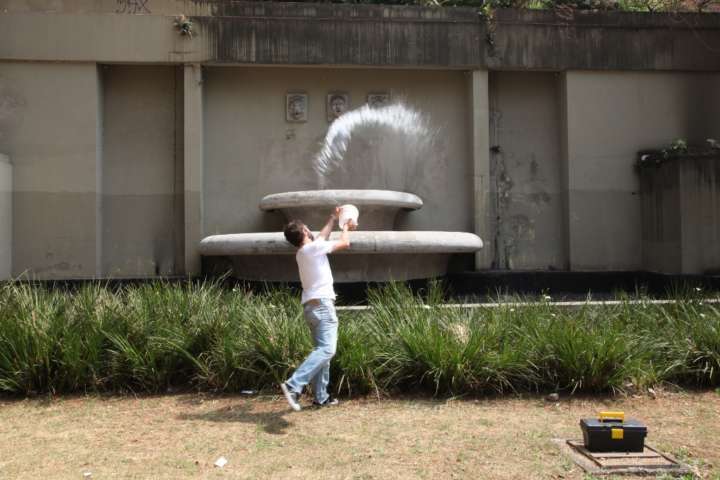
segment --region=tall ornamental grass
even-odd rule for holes
[[[504,321],[504,316],[487,310],[445,308],[438,302],[426,302],[402,286],[395,284],[369,293],[370,309],[362,318],[368,334],[368,339],[374,350],[369,362],[373,367],[375,382],[379,390],[427,390],[435,393],[500,392],[527,387],[536,383],[533,370],[526,360],[521,338],[513,324]],[[430,299],[437,298],[436,291],[430,290]],[[364,348],[362,344],[355,344],[355,349]]]
[[[679,293],[676,303],[665,305],[623,303],[619,305],[560,308],[544,300],[524,306],[509,304],[494,308],[456,308],[443,303],[443,291],[436,286],[419,296],[401,284],[392,284],[370,291],[367,310],[341,312],[337,354],[332,363],[333,389],[343,395],[387,394],[422,391],[433,395],[487,394],[523,391],[614,392],[666,383],[690,387],[715,387],[720,385],[720,309],[693,294]],[[209,282],[155,283],[114,287],[92,282],[73,289],[55,289],[24,283],[7,283],[0,287],[0,393],[25,395],[78,392],[163,392],[180,388],[222,392],[273,388],[297,367],[313,346],[298,298],[288,290],[278,289],[257,293]]]

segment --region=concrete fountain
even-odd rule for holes
[[[469,253],[482,249],[482,241],[476,234],[462,232],[428,231],[393,231],[396,215],[401,210],[414,210],[422,207],[422,200],[417,196],[407,193],[382,190],[323,190],[280,193],[267,196],[259,203],[263,211],[281,211],[287,220],[298,218],[313,226],[323,225],[333,207],[351,202],[360,209],[360,230],[350,232],[351,248],[330,257],[336,282],[345,282],[406,280],[441,276],[446,273],[450,255],[454,253]],[[282,232],[214,235],[207,237],[200,242],[200,253],[206,257],[221,257],[209,263],[215,273],[230,270],[235,278],[251,280],[282,281],[298,281],[294,256],[296,249],[286,241]],[[334,232],[330,239],[338,237]]]
[[[457,253],[471,253],[483,248],[482,240],[475,234],[463,232],[433,231],[399,231],[395,229],[398,212],[413,212],[423,206],[423,199],[411,193],[388,190],[356,189],[323,189],[279,193],[266,196],[260,201],[259,208],[268,213],[281,212],[286,220],[299,219],[312,228],[322,227],[334,207],[345,204],[353,204],[360,209],[359,229],[350,233],[351,248],[330,257],[335,282],[385,282],[438,277],[447,273],[450,256]],[[208,273],[219,274],[229,273],[237,279],[269,281],[299,281],[294,255],[297,250],[286,241],[282,232],[272,232],[213,235],[200,241],[200,252],[204,259],[204,268]],[[398,104],[380,108],[363,107],[342,116],[331,125],[322,148],[315,160],[314,167],[319,176],[319,185],[324,186],[331,171],[341,165],[354,131],[363,126],[385,126],[392,132],[401,132],[410,137],[415,148],[431,136],[425,120],[419,113]],[[330,239],[339,237],[336,231]]]

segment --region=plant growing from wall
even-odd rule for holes
[[[666,159],[671,155],[684,154],[688,152],[687,140],[680,138],[674,140],[668,148],[662,150],[663,155]]]
[[[187,36],[191,39],[194,33],[192,21],[184,15],[179,15],[181,16],[176,17],[174,23],[175,27],[182,36]]]
[[[637,167],[641,168],[646,166],[659,165],[670,159],[687,157],[706,156],[717,157],[720,153],[720,143],[711,138],[705,140],[705,144],[699,145],[689,145],[686,139],[682,138],[678,138],[664,148],[645,150],[639,152],[638,156]]]
[[[494,56],[496,23],[495,18],[495,10],[493,7],[491,2],[485,2],[482,7],[478,12],[478,15],[484,20],[486,28],[485,42],[489,48],[489,52],[490,56]]]
[[[494,57],[495,35],[497,24],[495,18],[495,13],[498,8],[515,8],[519,9],[526,8],[538,8],[541,4],[542,0],[489,0],[480,2],[480,8],[477,13],[484,21],[487,29],[485,40],[490,50],[489,55]]]

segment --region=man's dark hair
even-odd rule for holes
[[[284,234],[287,241],[296,247],[300,247],[304,238],[304,223],[299,220],[292,220],[285,226],[284,230]]]

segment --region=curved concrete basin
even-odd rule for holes
[[[446,274],[450,254],[474,252],[482,248],[482,240],[474,234],[461,232],[407,231],[360,231],[350,233],[351,248],[330,257],[335,282],[346,282],[404,280],[435,277]],[[208,273],[222,274],[230,271],[234,277],[249,280],[284,281],[299,281],[294,256],[296,249],[285,240],[281,232],[216,235],[203,239],[199,245]],[[331,239],[337,238],[339,233],[332,233]]]
[[[397,214],[401,209],[408,210],[415,210],[421,208],[423,203],[420,197],[409,193],[385,190],[335,190],[314,190],[278,193],[266,196],[262,199],[259,206],[262,211],[281,211],[287,220],[299,219],[311,227],[320,228],[326,222],[330,212],[333,207],[349,203],[357,206],[360,211],[359,225],[361,230],[389,230],[393,229]]]
[[[351,248],[337,253],[338,255],[392,253],[406,253],[411,254],[475,252],[483,247],[482,240],[475,234],[463,232],[425,231],[355,231],[350,233]],[[296,248],[286,241],[282,232],[271,232],[269,233],[252,233],[215,235],[207,237],[200,242],[200,253],[205,256],[228,255],[260,255],[295,254]],[[334,231],[329,239],[338,239],[340,234]]]

